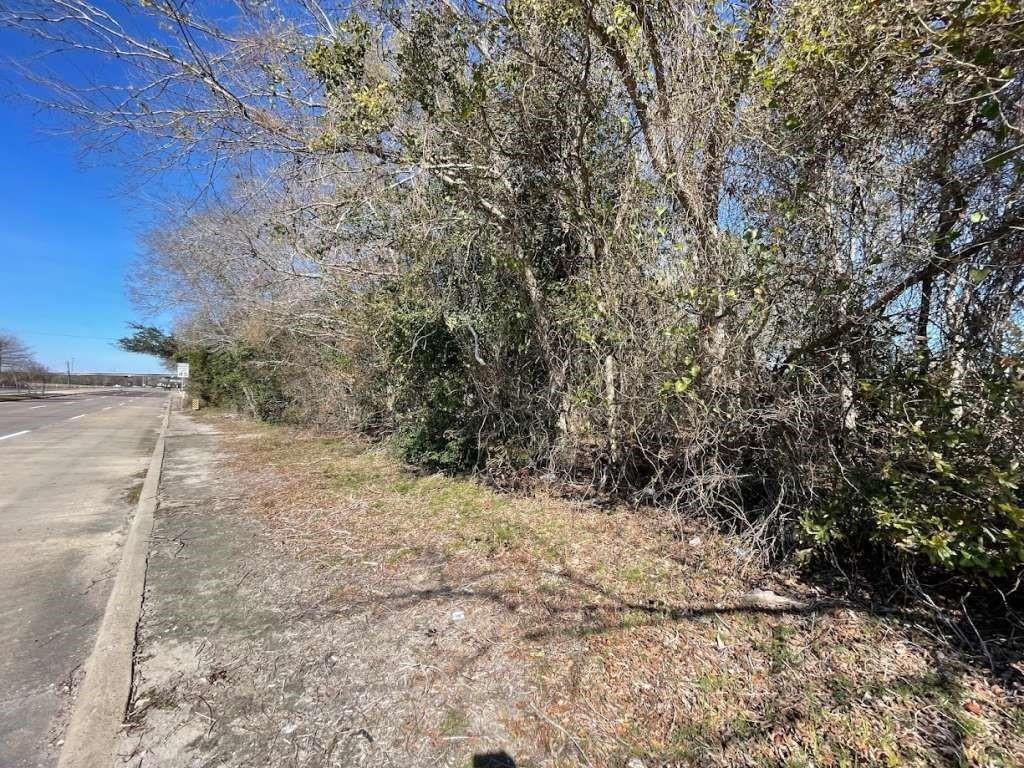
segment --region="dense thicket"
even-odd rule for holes
[[[411,460],[437,467],[474,468],[503,477],[533,470],[690,514],[709,514],[752,535],[766,555],[806,544],[883,547],[974,574],[1012,574],[1024,563],[1022,359],[1024,9],[1010,0],[735,0],[549,0],[382,2],[330,7],[311,0],[197,10],[159,1],[114,16],[83,0],[4,2],[4,21],[76,55],[115,54],[131,68],[115,91],[49,90],[88,130],[148,136],[153,158],[228,168],[208,197],[153,233],[133,287],[138,298],[178,310],[181,338],[208,398],[230,398],[261,417],[350,426],[393,437]]]

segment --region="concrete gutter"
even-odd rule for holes
[[[150,540],[153,527],[170,409],[168,400],[159,434],[127,538],[119,567],[92,652],[85,666],[85,677],[74,704],[57,768],[107,768],[113,764],[115,748],[131,694],[136,633],[142,605]]]

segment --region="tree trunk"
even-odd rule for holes
[[[961,270],[957,268],[949,272],[946,280],[944,301],[947,325],[946,342],[946,354],[950,368],[949,392],[951,400],[957,404],[951,410],[955,424],[962,421],[964,410],[962,403],[963,393],[963,383],[966,372],[966,351],[962,334],[964,318],[970,297],[970,283],[959,274]]]
[[[849,432],[856,429],[857,421],[857,410],[855,405],[853,384],[854,374],[851,356],[845,345],[840,354],[840,375],[841,379],[840,390],[840,405],[844,429]],[[855,249],[855,242],[851,235],[848,254],[844,259],[842,248],[836,248],[836,265],[837,271],[843,278],[849,278],[852,267]],[[842,301],[839,312],[841,322],[847,318],[846,302]]]
[[[846,234],[845,249],[842,242],[843,227],[836,210],[835,201],[837,190],[832,170],[826,170],[828,200],[826,207],[832,243],[834,276],[843,284],[838,309],[838,318],[841,324],[847,321],[852,269],[856,252],[856,242],[851,228]],[[853,431],[857,424],[857,412],[854,400],[854,374],[851,355],[845,344],[841,344],[839,359],[839,403],[843,429],[847,432]]]
[[[605,392],[607,411],[607,423],[610,459],[614,463],[618,463],[619,455],[616,391],[616,363],[613,353],[605,355],[604,366]]]
[[[930,348],[928,338],[928,331],[931,311],[932,295],[934,288],[934,279],[930,275],[921,282],[921,295],[915,333],[915,345],[919,361],[919,370],[922,375],[928,372],[930,360]]]
[[[525,254],[519,251],[522,276],[528,300],[535,314],[537,339],[543,353],[548,371],[549,387],[549,398],[558,403],[555,427],[555,454],[562,453],[567,446],[570,428],[570,410],[569,395],[566,384],[568,363],[559,360],[551,341],[551,325],[543,295],[535,274]],[[519,250],[517,243],[514,247]]]

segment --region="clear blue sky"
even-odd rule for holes
[[[76,371],[161,372],[162,368],[155,358],[119,351],[113,342],[129,333],[127,322],[142,319],[127,299],[124,279],[137,251],[136,239],[145,222],[146,207],[124,191],[129,182],[114,155],[91,156],[82,161],[79,147],[72,136],[55,136],[48,132],[55,126],[54,118],[37,115],[35,108],[12,97],[11,73],[0,83],[0,330],[12,332],[32,347],[40,361],[49,368],[63,370],[66,361],[73,358]]]

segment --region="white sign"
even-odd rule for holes
[[[189,378],[189,363],[180,363],[180,361],[177,365],[177,376],[180,378],[185,379]]]

